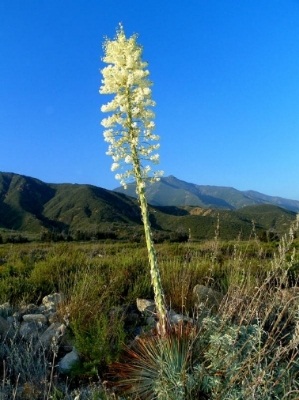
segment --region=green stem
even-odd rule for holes
[[[131,112],[130,91],[127,87],[127,93],[126,91],[128,106],[128,130],[131,138],[130,142],[132,159],[136,184],[136,191],[138,196],[144,228],[145,237],[150,267],[151,281],[154,292],[154,297],[159,323],[159,332],[161,336],[165,336],[167,332],[168,324],[169,323],[168,318],[166,304],[157,260],[157,256],[154,245],[149,217],[148,206],[145,193],[145,183],[142,174],[141,166],[136,143],[135,140],[135,133],[132,127],[133,118]]]
[[[134,162],[134,166],[136,175],[136,184],[137,192],[139,199],[142,217],[144,228],[145,237],[150,265],[151,281],[154,290],[155,302],[160,325],[159,327],[161,336],[166,336],[168,322],[166,306],[165,302],[165,298],[162,285],[160,273],[157,260],[157,257],[152,237],[152,233],[150,224],[147,200],[146,200],[144,184],[143,180],[141,176],[140,171],[139,159],[137,157],[137,163]],[[134,161],[134,155],[133,158]]]

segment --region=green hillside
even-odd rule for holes
[[[89,185],[63,184],[47,184],[33,178],[10,173],[0,173],[0,228],[14,231],[38,233],[43,230],[68,231],[101,229],[112,223],[137,225],[141,224],[138,205],[136,201],[122,194]]]
[[[15,174],[9,173],[0,173],[0,223],[2,227],[15,230],[24,230],[32,231],[39,230],[42,226],[46,224],[43,213],[44,204],[48,202],[55,194],[55,190],[48,185],[36,179]]]
[[[142,226],[139,208],[137,200],[122,193],[111,191],[91,185],[79,184],[48,184],[33,178],[11,173],[0,173],[0,228],[4,232],[17,232],[25,234],[50,236],[53,232],[70,238],[81,239],[94,237],[99,238],[119,238],[135,240],[142,236]],[[239,193],[233,189],[222,194],[222,199],[216,199],[224,189],[215,187],[213,191],[209,190],[208,194],[201,198],[204,203],[213,203],[214,207],[182,205],[150,206],[150,219],[157,240],[171,239],[178,240],[183,240],[187,238],[190,232],[194,240],[210,239],[214,237],[218,219],[220,223],[220,238],[225,239],[234,239],[239,236],[245,239],[249,237],[254,223],[256,230],[261,237],[266,237],[271,233],[272,237],[287,232],[292,221],[296,217],[295,213],[270,204],[252,205],[237,209],[228,209],[224,206],[231,203],[234,197],[235,204],[241,199]],[[179,190],[174,189],[172,182],[176,178],[172,178],[166,182],[161,180],[159,196],[163,193],[167,194],[166,200],[171,202],[171,193],[177,194],[172,201],[181,201],[186,194],[187,184]],[[188,199],[196,198],[196,187],[192,186]],[[218,204],[219,208],[214,205]]]
[[[245,207],[240,210],[221,210],[187,206],[182,208],[159,207],[155,207],[153,215],[156,224],[168,230],[188,233],[190,228],[192,237],[198,239],[210,239],[214,237],[218,221],[219,219],[220,230],[219,234],[221,239],[236,239],[239,235],[243,239],[248,239],[252,233],[254,226],[257,232],[262,238],[267,233],[274,233],[280,236],[288,232],[290,225],[297,215],[294,213],[272,205],[259,205],[257,206],[249,206]],[[173,210],[169,214],[169,208]]]
[[[51,220],[58,221],[71,229],[87,229],[101,223],[110,223],[114,222],[130,224],[140,224],[139,208],[137,202],[124,195],[89,185],[76,185],[65,184],[61,185],[52,185],[55,190],[55,196],[44,205],[44,215]]]

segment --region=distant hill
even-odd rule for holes
[[[125,195],[90,185],[72,184],[48,184],[34,178],[11,173],[1,172],[0,177],[0,227],[14,230],[38,232],[41,228],[63,230],[86,230],[96,229],[98,224],[109,224],[114,222],[136,224],[141,224],[137,202]]]
[[[39,235],[47,233],[62,233],[76,239],[82,239],[94,236],[100,238],[123,238],[132,240],[142,234],[142,224],[137,200],[122,193],[84,184],[49,184],[34,178],[12,173],[0,172],[0,231],[5,232],[16,232]],[[181,182],[173,177],[162,179],[157,185],[161,190],[156,196],[161,204],[169,203],[172,199],[173,205],[162,205],[150,206],[150,219],[157,238],[173,239],[187,237],[190,229],[193,239],[209,239],[214,237],[218,217],[220,221],[220,237],[224,239],[234,239],[241,233],[243,238],[248,238],[252,229],[252,221],[254,221],[258,233],[265,236],[268,232],[280,235],[288,231],[290,224],[296,217],[296,213],[271,204],[261,204],[264,199],[260,198],[260,205],[252,204],[253,199],[234,189],[211,187],[201,187],[183,182],[180,189],[176,186]],[[204,193],[204,188],[214,188],[199,196],[199,192]],[[155,187],[151,187],[149,193],[155,194]],[[250,193],[251,197],[256,198],[258,195]],[[194,204],[196,199],[201,204]],[[249,204],[244,204],[245,198]],[[191,201],[192,206],[188,205]],[[163,201],[163,192],[165,196]]]
[[[149,203],[155,206],[197,206],[207,208],[212,208],[233,210],[240,209],[246,206],[269,204],[281,207],[294,212],[299,212],[299,201],[270,196],[253,191],[242,191],[229,187],[201,185],[190,183],[180,180],[173,176],[162,177],[161,180],[148,186],[147,191],[147,198]],[[129,184],[126,190],[121,186],[114,190],[119,193],[123,193],[129,196],[136,197],[135,184]]]

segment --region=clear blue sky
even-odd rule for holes
[[[1,145],[0,170],[32,176],[47,182],[89,183],[109,189],[117,187],[118,183],[110,170],[111,158],[105,155],[107,144],[103,141],[100,106],[108,99],[99,93],[103,36],[114,37],[117,24],[122,21],[127,36],[138,32],[139,42],[144,48],[144,58],[149,64],[153,85],[153,97],[156,102],[156,133],[161,136],[160,167],[167,174],[192,183],[235,187],[240,190],[252,189],[267,194],[299,200],[299,0],[190,0],[186,1],[134,0],[0,0],[0,113]]]

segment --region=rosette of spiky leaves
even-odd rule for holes
[[[125,354],[121,362],[114,363],[110,368],[110,374],[113,379],[113,385],[121,394],[130,396],[129,398],[145,400],[163,399],[164,400],[190,400],[196,398],[207,399],[200,390],[200,379],[201,369],[198,363],[198,352],[194,351],[194,346],[197,336],[196,328],[190,324],[185,326],[181,324],[172,329],[167,336],[163,337],[156,335],[146,335],[136,339],[133,347],[127,349]]]

